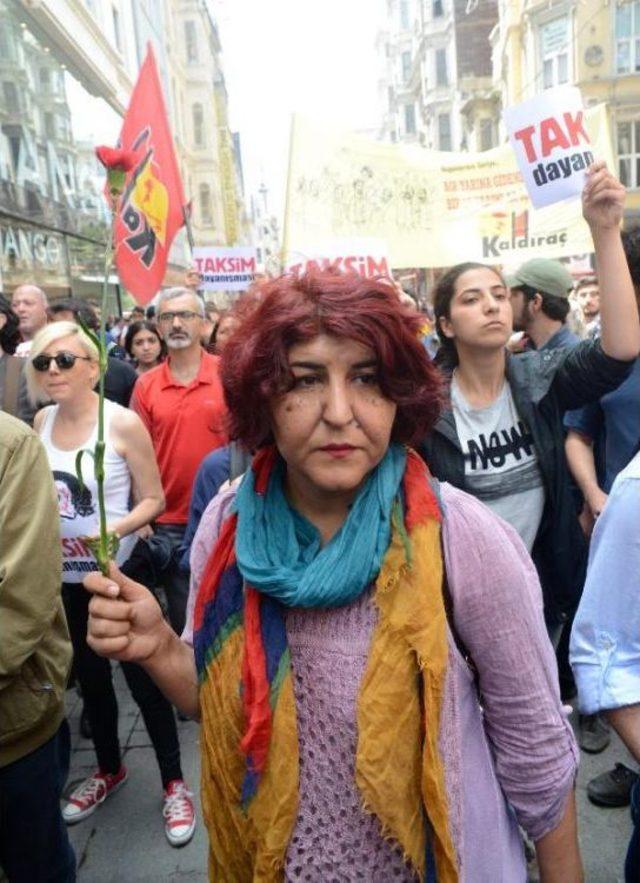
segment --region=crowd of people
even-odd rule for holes
[[[625,190],[601,163],[589,170],[582,208],[595,244],[595,272],[576,283],[561,262],[535,257],[506,277],[497,267],[465,262],[442,273],[432,294],[434,330],[394,281],[326,271],[263,280],[224,314],[198,296],[196,279],[160,292],[153,307],[109,320],[105,411],[105,514],[115,542],[109,576],[99,574],[87,540],[98,533],[97,484],[84,450],[93,451],[97,433],[99,353],[89,333],[98,327],[97,311],[80,299],[51,303],[36,285],[22,285],[0,303],[0,629],[0,867],[17,883],[75,880],[75,860],[66,829],[96,812],[136,772],[123,764],[111,662],[119,661],[156,753],[162,796],[162,825],[172,847],[189,842],[197,823],[192,791],[183,776],[176,715],[200,721],[201,797],[212,881],[428,880],[449,883],[524,883],[531,847],[543,883],[583,881],[574,796],[579,750],[603,751],[614,729],[640,764],[640,230],[620,234]],[[626,883],[640,880],[640,788],[637,771],[622,762],[589,783],[589,797],[603,806],[631,805],[635,828],[626,859]],[[73,682],[83,698],[83,727],[95,747],[96,769],[61,801],[71,755],[63,693]],[[570,700],[580,711],[575,734],[568,717]]]

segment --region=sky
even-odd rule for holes
[[[374,129],[380,122],[377,87],[381,66],[375,47],[376,34],[384,22],[385,0],[219,0],[209,0],[218,23],[223,51],[223,63],[229,98],[231,128],[240,132],[246,195],[254,194],[263,181],[268,188],[269,210],[281,217],[284,203],[289,133],[291,114],[298,111],[346,129]]]

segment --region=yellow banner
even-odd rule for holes
[[[413,146],[384,143],[351,134],[334,131],[296,115],[292,123],[283,246],[285,255],[315,255],[319,242],[334,238],[371,237],[385,242],[392,267],[444,267],[468,260],[514,265],[534,256],[559,257],[583,254],[593,249],[589,230],[582,217],[579,199],[533,210],[510,144],[480,153],[454,153],[429,151]],[[586,122],[596,159],[604,159],[614,168],[605,104],[587,110]]]

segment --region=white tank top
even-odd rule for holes
[[[86,574],[98,568],[95,559],[82,540],[83,536],[97,536],[99,532],[99,520],[97,496],[97,483],[94,476],[92,458],[85,454],[82,461],[82,471],[84,486],[82,490],[76,474],[75,462],[78,451],[82,449],[93,451],[97,440],[97,420],[91,435],[84,444],[73,450],[61,450],[54,445],[51,436],[52,430],[58,411],[58,404],[45,410],[40,436],[46,450],[58,496],[60,517],[63,559],[63,582],[80,583]],[[112,525],[130,511],[131,476],[125,459],[118,454],[111,441],[110,432],[111,417],[122,406],[105,399],[105,455],[104,459],[105,477],[105,506],[108,524]],[[136,542],[134,534],[121,539],[116,559],[120,567],[129,557]]]

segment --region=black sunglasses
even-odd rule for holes
[[[39,372],[45,372],[49,370],[51,361],[54,361],[59,370],[70,370],[78,359],[91,361],[90,357],[86,357],[63,351],[54,356],[50,356],[42,354],[35,357],[32,361],[33,368]]]

